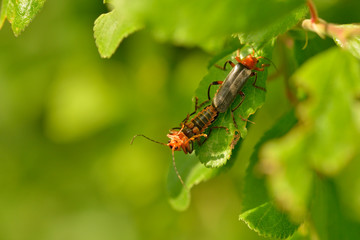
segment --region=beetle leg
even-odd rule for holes
[[[253,123],[251,124],[256,124],[256,123],[248,119],[243,118],[240,114],[239,116],[243,121]]]
[[[266,67],[269,67],[271,65],[269,64],[261,64],[261,68],[259,68],[255,67],[254,70],[260,71],[264,71],[265,66]],[[261,56],[257,58],[257,60],[261,58],[261,59],[265,59],[267,58]]]
[[[240,131],[237,129],[236,128],[234,135],[234,137],[230,145],[232,150],[233,149],[234,149],[235,146],[240,139],[241,137]]]
[[[212,127],[211,127],[207,135],[210,136],[211,133],[213,129],[225,129],[228,134],[230,133],[228,128],[223,126],[214,126]],[[205,140],[201,142],[198,142],[198,143],[200,146],[206,142],[208,138],[205,138],[207,139],[203,139]]]
[[[258,73],[254,72],[251,74],[255,76],[255,79],[252,85],[256,88],[257,88],[266,92],[266,89],[262,87],[256,85],[257,78],[257,74]],[[257,70],[256,68],[255,70]]]
[[[187,140],[185,143],[185,144],[189,144],[188,143],[195,140],[196,139],[202,137],[200,136],[204,136],[206,139],[208,135],[206,134],[198,134],[196,135],[195,135]]]
[[[191,112],[193,113],[187,115],[187,117],[181,122],[187,122],[189,120],[190,116],[194,115],[197,111],[198,109],[202,107],[205,103],[206,103],[211,99],[207,100],[206,100],[199,105],[198,104],[198,97],[195,97],[195,108],[194,112]]]
[[[214,66],[222,70],[226,70],[226,64],[230,64],[233,68],[235,65],[232,61],[228,60],[229,61],[226,61],[223,67],[220,66],[216,64]]]
[[[238,128],[238,126],[235,119],[234,115],[234,111],[238,108],[240,107],[240,106],[243,102],[245,98],[245,94],[241,91],[239,93],[242,98],[242,99],[238,105],[233,109],[232,108],[231,113],[234,125],[237,130]]]
[[[196,113],[196,112],[198,108],[198,97],[195,97],[195,108],[194,112],[190,113],[192,114],[187,114],[187,117],[181,122],[187,122],[189,120],[190,116],[191,116]]]
[[[245,94],[241,91],[239,93],[242,98],[242,99],[238,105],[233,109],[231,111],[232,116],[233,120],[233,122],[236,128],[238,128],[238,126],[235,119],[233,112],[238,108],[240,107],[240,106],[243,102],[245,98]],[[244,118],[240,115],[239,115],[242,120],[248,122],[255,124],[255,123],[249,120]]]
[[[222,81],[215,81],[211,83],[208,88],[208,100],[206,101],[210,101],[211,97],[210,99],[210,94],[211,86],[216,85],[220,85],[224,82]]]
[[[243,102],[245,98],[245,94],[241,91],[240,90],[239,94],[242,98],[242,99],[238,105],[233,109],[230,111],[233,112],[239,107],[240,107],[240,106]]]

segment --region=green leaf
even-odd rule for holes
[[[293,234],[298,227],[298,225],[291,222],[288,218],[286,214],[280,211],[275,208],[267,191],[264,177],[257,171],[258,157],[259,150],[263,144],[272,139],[278,138],[286,134],[297,122],[294,111],[291,111],[286,114],[268,131],[264,135],[255,147],[254,151],[250,159],[250,162],[244,182],[245,182],[243,194],[243,207],[240,219],[247,223],[249,227],[263,236],[278,238],[286,238]]]
[[[313,196],[312,200],[311,211],[312,222],[318,239],[331,240],[335,240],[342,239],[347,240],[358,239],[360,235],[360,223],[355,221],[348,216],[343,210],[344,205],[340,202],[338,191],[335,184],[333,180],[316,178],[315,181],[315,187]]]
[[[360,24],[347,24],[341,25],[330,23],[325,22],[327,21],[321,20],[315,21],[314,23],[312,19],[305,19],[302,23],[303,28],[314,32],[318,34],[321,38],[325,38],[325,36],[329,36],[335,41],[337,45],[345,49],[359,59],[360,59]]]
[[[234,51],[238,49],[240,49],[245,45],[240,44],[239,37],[237,36],[232,36],[227,39],[221,52],[220,52],[213,57],[212,58],[209,62],[208,65],[208,69],[209,69],[215,65],[218,61],[220,61],[231,54],[233,54]]]
[[[233,0],[217,1],[213,0],[185,1],[153,0],[139,0],[135,1],[115,0],[114,4],[126,10],[127,15],[144,23],[154,34],[158,38],[164,40],[170,40],[174,42],[178,45],[193,46],[199,46],[209,51],[220,51],[223,47],[229,35],[239,33],[252,33],[260,31],[266,31],[274,22],[279,26],[270,31],[272,34],[265,34],[269,39],[264,39],[261,34],[257,36],[255,41],[267,41],[278,34],[287,30],[289,24],[282,25],[278,22],[287,20],[286,16],[294,16],[292,11],[304,5],[305,1],[290,0],[286,1],[269,0],[267,1]],[[292,24],[297,21],[287,21]]]
[[[360,59],[360,33],[359,35],[349,38],[345,47],[351,54],[359,59]]]
[[[343,206],[344,206],[342,210],[345,214],[352,217],[356,221],[360,222],[360,178],[359,174],[360,170],[360,155],[356,156],[342,172],[334,179],[340,200]],[[348,186],[351,184],[351,187]]]
[[[216,168],[208,168],[203,165],[199,160],[194,153],[192,154],[175,153],[176,166],[182,179],[184,180],[186,187],[182,186],[180,181],[176,173],[172,164],[170,165],[169,170],[167,185],[169,196],[169,201],[171,205],[175,210],[179,211],[183,211],[187,209],[190,203],[191,194],[190,190],[199,183],[207,181],[217,176],[222,173],[227,171],[231,168],[238,153],[238,149],[235,149],[232,157],[228,163],[222,167]]]
[[[307,98],[298,104],[296,114],[299,120],[299,124],[283,137],[268,143],[264,146],[260,154],[262,168],[268,175],[269,188],[279,204],[285,209],[290,212],[295,219],[301,220],[306,214],[311,193],[313,180],[315,173],[330,176],[336,176],[359,152],[358,136],[360,132],[358,115],[359,111],[356,99],[360,92],[360,75],[358,62],[354,57],[338,48],[333,48],[309,60],[294,74],[293,79],[299,90],[306,94]]]
[[[266,42],[279,35],[284,33],[288,30],[295,26],[297,24],[303,19],[304,19],[308,12],[308,10],[307,6],[300,6],[292,11],[288,14],[284,15],[273,22],[267,27],[264,30],[264,28],[254,31],[249,32],[251,33],[245,34],[240,34],[242,42],[246,43],[247,42],[259,42],[259,40]]]
[[[253,153],[250,158],[250,162],[248,167],[246,171],[246,175],[244,181],[245,183],[243,193],[243,207],[242,212],[246,211],[250,209],[255,208],[271,200],[268,194],[264,177],[259,171],[257,166],[259,162],[259,151],[262,146],[267,142],[273,139],[279,138],[285,135],[297,122],[294,110],[292,110],[287,113],[269,130],[268,130],[256,145]]]
[[[334,42],[335,40],[336,44],[350,52],[351,54],[359,59],[360,59],[360,25],[358,24],[345,24],[343,25],[337,25],[337,29],[343,31],[343,34],[339,36],[338,37],[334,37]],[[340,36],[344,37],[340,39]]]
[[[340,171],[359,151],[358,147],[359,145],[356,140],[359,135],[359,119],[357,118],[358,106],[356,99],[359,95],[360,91],[360,70],[358,61],[350,55],[339,49],[332,49],[308,61],[293,77],[296,84],[308,94],[308,99],[300,104],[298,108],[298,115],[302,120],[302,122],[309,124],[310,130],[311,140],[316,144],[309,155],[311,161],[311,165],[321,172],[328,175],[333,175]],[[337,62],[335,69],[333,63]],[[328,151],[329,148],[334,150],[331,152]],[[329,129],[335,129],[330,132]]]
[[[0,28],[2,27],[6,18],[11,23],[13,32],[15,36],[19,36],[21,32],[25,29],[33,19],[37,13],[41,10],[46,0],[3,0],[2,3],[0,15]]]
[[[246,124],[248,123],[242,119],[247,119],[261,107],[265,100],[265,92],[257,88],[252,85],[254,79],[253,77],[248,80],[242,91],[245,93],[245,99],[241,106],[234,112],[236,122],[237,122],[239,129],[235,129],[231,115],[231,110],[239,104],[241,100],[240,96],[236,99],[229,110],[224,113],[220,113],[216,121],[211,125],[225,127],[229,130],[227,132],[224,128],[213,129],[205,143],[200,146],[195,146],[196,154],[201,162],[205,164],[206,167],[219,167],[224,165],[230,159],[232,152],[232,146],[231,146],[235,136],[235,130],[239,131],[241,135],[241,138],[245,138],[247,131]],[[213,66],[209,70],[208,74],[204,77],[196,91],[196,95],[199,99],[199,102],[204,102],[207,98],[207,90],[210,83],[214,81],[219,81],[225,79],[230,69],[226,71],[221,70]],[[262,49],[257,51],[257,55],[271,58],[271,54],[273,47],[271,41]],[[256,84],[258,86],[265,87],[265,85],[267,74],[267,70],[262,72],[258,72],[258,76]],[[243,48],[242,52],[242,56],[248,55],[252,48]],[[222,66],[225,61],[230,59],[234,54],[226,57],[217,63]],[[215,90],[212,91],[211,96],[215,95]]]
[[[176,160],[176,165],[179,172],[187,187],[187,189],[182,186],[181,183],[176,174],[172,164],[170,165],[168,179],[168,184],[169,200],[171,205],[175,210],[182,211],[187,209],[190,203],[190,192],[191,188],[200,183],[216,176],[223,171],[227,169],[227,167],[218,168],[214,169],[206,168],[203,164],[202,165],[194,154],[190,154],[186,155],[182,153],[178,153],[180,154],[175,154]]]
[[[115,51],[123,39],[127,37],[130,34],[142,28],[142,24],[140,24],[128,17],[116,8],[109,13],[103,14],[96,19],[94,26],[94,36],[96,40],[96,44],[101,57],[105,58],[109,58]]]
[[[278,238],[283,239],[291,236],[298,227],[298,225],[291,223],[288,218],[286,214],[281,212],[274,207],[272,203],[267,202],[260,206],[253,209],[247,211],[240,215],[240,220],[244,221],[249,227],[251,229],[255,231],[260,235],[266,237]]]

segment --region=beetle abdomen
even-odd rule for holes
[[[241,90],[252,73],[252,71],[240,63],[238,63],[230,72],[219,89],[212,101],[212,104],[218,112],[226,112]]]
[[[195,135],[198,134],[202,133],[216,118],[218,113],[215,108],[211,105],[210,105],[198,113],[194,118],[189,121],[191,122],[186,123],[184,128],[183,131],[185,135],[189,138],[190,138]]]

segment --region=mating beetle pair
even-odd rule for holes
[[[262,64],[260,68],[257,67],[259,59],[266,57],[255,57],[255,51],[251,54],[244,58],[240,59],[238,50],[235,60],[238,62],[235,64],[231,61],[226,61],[223,67],[216,66],[226,71],[226,65],[230,64],[232,69],[224,81],[216,81],[211,83],[208,88],[208,100],[198,105],[198,100],[196,97],[195,111],[187,116],[181,123],[181,128],[172,128],[167,136],[170,139],[167,144],[159,142],[142,135],[135,135],[131,142],[138,136],[144,137],[156,143],[168,146],[171,148],[174,168],[179,179],[184,186],[185,185],[176,167],[174,153],[174,151],[179,151],[183,150],[185,154],[193,152],[193,144],[194,140],[204,137],[207,138],[207,136],[204,132],[216,119],[219,113],[223,113],[227,111],[238,95],[242,97],[241,101],[235,108],[231,109],[231,113],[234,125],[238,129],[234,116],[234,112],[243,102],[245,98],[245,94],[241,91],[247,81],[250,77],[255,76],[255,79],[252,85],[261,90],[265,91],[265,89],[256,85],[257,75],[257,71],[264,71],[264,67],[268,67],[270,64]],[[211,105],[205,107],[194,117],[189,121],[190,116],[196,113],[199,108],[211,100],[210,95],[210,90],[212,85],[221,85],[212,100]],[[235,136],[234,141],[231,145],[235,145],[240,136]],[[211,127],[210,131],[214,128],[223,128],[228,129],[224,127]]]

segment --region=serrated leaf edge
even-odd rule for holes
[[[250,209],[246,211],[239,215],[239,220],[243,221],[249,228],[259,234],[260,236],[272,238],[277,238],[284,239],[289,237],[292,235],[281,235],[266,233],[261,232],[255,225],[250,222],[246,220],[246,217],[257,210],[257,209],[265,206],[271,204],[270,202],[264,202],[266,203],[262,204],[255,208]],[[269,208],[267,211],[270,211],[270,205]],[[265,213],[262,217],[266,215]]]

